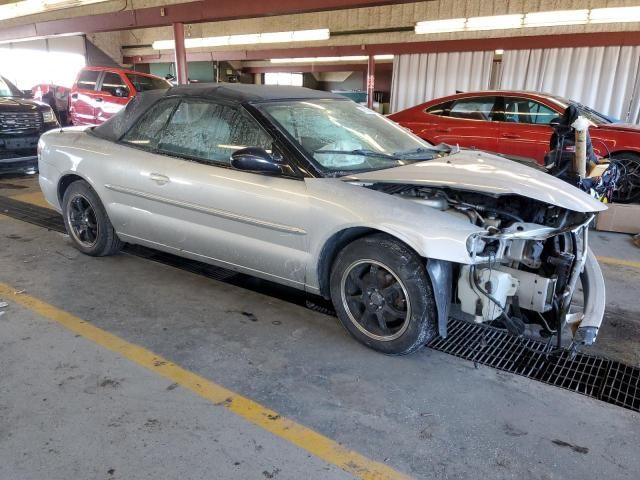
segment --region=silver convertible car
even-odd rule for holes
[[[593,343],[604,316],[604,283],[600,267],[588,247],[588,225],[604,206],[579,190],[544,173],[494,155],[442,145],[431,145],[380,115],[341,96],[302,88],[216,84],[178,87],[138,95],[124,110],[100,127],[66,128],[44,134],[39,145],[39,183],[48,202],[63,214],[68,234],[79,251],[99,257],[116,253],[126,241],[239,271],[330,298],[344,327],[359,341],[386,354],[405,354],[415,350],[437,335],[446,336],[448,319],[454,314],[475,322],[492,322],[521,335],[527,325],[538,324],[550,335],[568,332],[576,345]]]

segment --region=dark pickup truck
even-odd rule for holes
[[[59,123],[53,111],[49,105],[26,98],[22,92],[6,79],[0,76],[0,174],[33,173],[37,172],[37,144],[41,134],[48,130],[58,127]]]

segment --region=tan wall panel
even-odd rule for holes
[[[121,64],[123,59],[121,47],[122,43],[122,36],[120,32],[106,32],[104,33],[87,34],[87,39],[102,51],[116,63]]]
[[[186,36],[194,37],[319,28],[330,28],[332,32],[404,27],[409,27],[422,20],[503,14],[546,10],[638,5],[638,0],[436,0],[357,9],[237,20],[187,25]],[[398,32],[342,36],[334,36],[327,41],[296,43],[294,47],[353,45],[383,43],[398,43],[435,40],[476,39],[499,37],[615,31],[637,31],[640,27],[637,23],[629,23],[580,26],[551,27],[473,32],[448,33],[431,35],[416,35],[412,32]],[[117,61],[121,60],[120,46],[125,45],[150,45],[156,40],[172,39],[172,31],[170,27],[136,29],[113,34],[92,34],[89,38]],[[124,0],[117,0],[112,2],[0,22],[0,30],[6,23],[15,24],[75,16],[78,12],[82,14],[114,11],[124,6]],[[138,8],[184,2],[189,0],[131,0],[126,8]],[[216,48],[216,51],[264,49],[265,45]],[[156,52],[149,48],[127,50],[126,54],[151,54]],[[286,48],[285,44],[273,44],[272,48]]]

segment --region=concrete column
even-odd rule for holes
[[[367,104],[368,108],[373,109],[375,78],[375,60],[373,55],[368,56],[367,83],[366,87],[367,93]]]
[[[185,45],[184,30],[184,24],[179,22],[173,24],[173,29],[175,45],[175,53],[176,75],[178,84],[188,84],[188,71]]]

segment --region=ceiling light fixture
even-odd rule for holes
[[[76,7],[104,2],[109,0],[25,0],[22,1],[0,5],[0,20],[4,20],[46,12],[61,9]]]
[[[566,10],[532,12],[525,14],[516,14],[424,21],[417,22],[414,29],[416,34],[428,34],[467,31],[498,30],[506,29],[527,28],[549,26],[574,25],[626,22],[640,22],[640,5],[630,7],[619,7],[588,9]]]
[[[428,21],[422,21],[417,23],[415,27],[415,33],[420,34],[441,33],[463,31],[465,28],[466,22],[466,18],[456,18],[454,19]]]
[[[200,38],[189,38],[185,39],[185,48],[196,48],[226,46],[235,45],[247,45],[309,41],[313,41],[326,40],[330,38],[330,33],[329,29],[315,29],[308,30],[277,32],[232,35]],[[174,40],[160,40],[153,42],[152,47],[157,50],[171,50],[175,48],[175,44]]]
[[[472,31],[519,28],[522,26],[523,18],[523,14],[517,14],[513,15],[501,15],[493,16],[471,17],[467,19],[466,26],[466,30]]]
[[[606,23],[629,22],[636,22],[640,21],[640,6],[634,6],[632,7],[621,7],[603,8],[591,9],[589,15],[589,23]]]
[[[547,26],[568,25],[587,24],[589,17],[589,9],[583,9],[581,10],[570,10],[548,11],[527,13],[524,18],[524,27],[538,27]]]
[[[369,56],[362,55],[360,56],[344,56],[322,57],[309,57],[287,58],[275,58],[270,60],[271,63],[325,63],[348,62],[354,62],[367,61]],[[394,56],[393,54],[382,54],[373,56],[375,60],[393,60]]]

